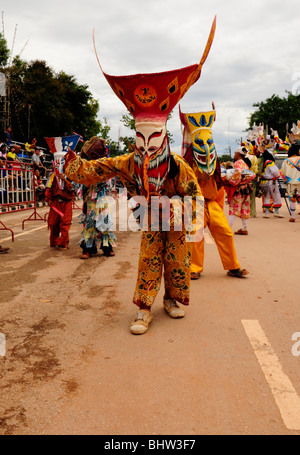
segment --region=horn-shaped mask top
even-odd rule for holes
[[[293,125],[291,129],[291,134],[290,132],[289,134],[287,130],[287,140],[288,140],[290,144],[300,144],[300,120],[298,120],[296,125],[294,122]],[[288,125],[287,124],[287,128],[288,130]]]
[[[184,157],[192,145],[192,148],[194,161],[197,165],[200,171],[204,172],[210,175],[214,173],[216,166],[216,162],[217,156],[211,128],[216,118],[215,110],[206,112],[192,113],[182,113],[180,109],[180,118],[184,128],[182,148],[182,156]]]
[[[135,119],[136,138],[135,149],[135,175],[140,192],[149,199],[150,193],[159,193],[168,175],[170,159],[170,150],[166,126],[166,122],[169,114],[192,85],[199,79],[202,67],[207,57],[213,41],[216,24],[216,18],[214,19],[209,37],[200,63],[176,70],[158,73],[140,74],[125,76],[113,76],[104,72],[97,57],[100,68],[112,89],[118,97],[124,104]]]

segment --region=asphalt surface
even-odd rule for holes
[[[7,435],[221,435],[257,435],[300,435],[300,342],[299,278],[300,266],[299,244],[300,214],[295,223],[289,223],[287,208],[283,205],[284,219],[262,217],[261,200],[257,200],[258,217],[249,221],[249,236],[235,236],[235,244],[240,265],[250,271],[245,279],[228,277],[222,267],[216,246],[206,230],[204,273],[199,280],[191,282],[191,303],[183,320],[172,320],[162,309],[162,288],[153,307],[154,318],[147,333],[140,336],[132,335],[128,329],[136,311],[132,298],[136,279],[140,232],[117,232],[116,257],[105,258],[100,254],[86,261],[80,259],[81,251],[77,243],[80,238],[81,226],[77,220],[80,210],[74,210],[70,249],[64,252],[49,248],[49,232],[44,220],[26,221],[22,231],[22,221],[30,215],[30,211],[1,215],[1,221],[15,232],[14,243],[8,231],[0,230],[0,245],[10,247],[10,253],[1,255],[0,337],[0,434]],[[49,210],[45,207],[37,210],[43,216]],[[237,220],[234,231],[241,227]]]

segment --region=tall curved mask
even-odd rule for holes
[[[216,117],[216,113],[213,104],[213,110],[207,112],[191,113],[182,113],[179,107],[179,109],[181,122],[183,126],[182,156],[186,157],[187,153],[192,149],[193,157],[194,161],[197,165],[200,171],[212,175],[215,171],[217,159],[217,155],[211,129]]]
[[[215,33],[216,21],[215,16],[205,49],[199,64],[195,64],[187,67],[171,71],[156,73],[140,74],[124,76],[112,76],[103,71],[95,49],[97,58],[100,68],[112,89],[133,116],[135,120],[136,137],[134,157],[135,173],[137,183],[140,193],[149,199],[151,194],[159,194],[168,174],[170,163],[170,149],[167,132],[166,124],[168,116],[180,100],[194,83],[199,79],[202,67],[209,53]]]

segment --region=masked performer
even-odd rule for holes
[[[247,151],[244,147],[240,147],[235,152],[234,157],[233,174],[230,176],[228,172],[224,181],[230,185],[226,187],[227,191],[229,207],[229,226],[232,228],[236,218],[240,218],[243,226],[234,233],[238,235],[248,235],[247,221],[250,217],[250,195],[252,190],[251,185],[252,180],[255,178],[256,174],[252,171],[250,171],[251,162],[249,158],[247,158]]]
[[[106,180],[118,175],[131,196],[141,195],[149,205],[154,196],[161,198],[165,202],[174,196],[191,196],[203,200],[194,172],[182,158],[170,151],[166,123],[169,114],[191,86],[197,81],[211,46],[215,29],[215,19],[200,63],[182,69],[159,73],[141,74],[129,76],[113,76],[103,73],[112,89],[134,117],[136,133],[135,151],[130,154],[112,158],[104,158],[88,161],[76,156],[70,151],[66,164],[65,171],[69,178],[77,182],[87,185]],[[171,225],[169,230],[160,227],[154,231],[149,227],[142,233],[137,282],[133,300],[139,309],[135,318],[131,325],[131,332],[135,334],[145,333],[152,319],[151,307],[160,288],[163,267],[165,287],[164,307],[169,316],[177,318],[184,316],[184,311],[177,303],[189,305],[191,242],[186,242],[186,233],[184,228],[178,231]]]
[[[280,172],[276,164],[275,165],[274,150],[270,148],[264,150],[262,157],[263,165],[262,173],[260,181],[260,186],[263,196],[264,218],[269,218],[269,212],[272,205],[275,211],[274,216],[278,218],[283,218],[284,216],[279,213],[279,210],[282,205],[281,200],[281,196],[279,188],[278,180],[280,177]]]
[[[50,229],[50,246],[55,247],[62,251],[69,249],[69,232],[72,221],[72,208],[75,195],[73,185],[62,172],[62,168],[64,161],[62,157],[54,155],[55,160],[54,163],[54,171],[51,175],[46,185],[45,195],[45,199],[50,207],[48,222],[48,225]]]
[[[289,199],[290,208],[290,217],[289,222],[296,222],[296,202],[300,203],[300,143],[298,144],[295,142],[290,145],[288,153],[288,158],[285,159],[282,164],[281,171],[284,177],[284,181],[287,187],[287,195]]]
[[[205,199],[205,224],[209,229],[216,243],[224,269],[228,271],[228,275],[238,277],[243,277],[248,273],[245,269],[241,269],[236,254],[232,231],[223,210],[224,193],[220,170],[220,165],[217,156],[211,128],[215,120],[215,110],[213,104],[213,110],[208,112],[192,113],[188,113],[184,114],[180,111],[181,122],[184,129],[183,133],[182,154],[185,159],[190,165],[195,173]],[[199,242],[193,242],[193,248],[191,270],[191,279],[198,279],[203,270],[204,254],[204,238]]]
[[[107,209],[104,201],[105,197],[108,193],[108,187],[106,182],[88,186],[83,185],[82,190],[83,202],[83,212],[81,216],[81,222],[84,228],[82,232],[82,237],[79,243],[82,250],[81,259],[88,259],[98,252],[97,247],[99,243],[104,254],[107,257],[115,255],[113,248],[115,241],[115,236],[113,232],[108,229],[108,222],[111,222],[109,212],[103,219],[103,211]],[[89,140],[85,142],[81,149],[80,156],[88,160],[94,160],[108,155],[108,150],[103,139],[94,136]],[[99,217],[100,212],[101,216]]]

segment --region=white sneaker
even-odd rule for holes
[[[148,329],[149,325],[152,321],[153,317],[150,311],[143,310],[139,310],[135,318],[131,324],[130,329],[131,333],[134,334],[144,334]]]
[[[284,218],[284,216],[278,213],[277,215],[275,212],[273,216],[277,218]]]
[[[185,314],[183,309],[179,307],[179,306],[175,300],[173,299],[164,299],[164,308],[170,317],[175,318],[180,318],[184,317]]]

